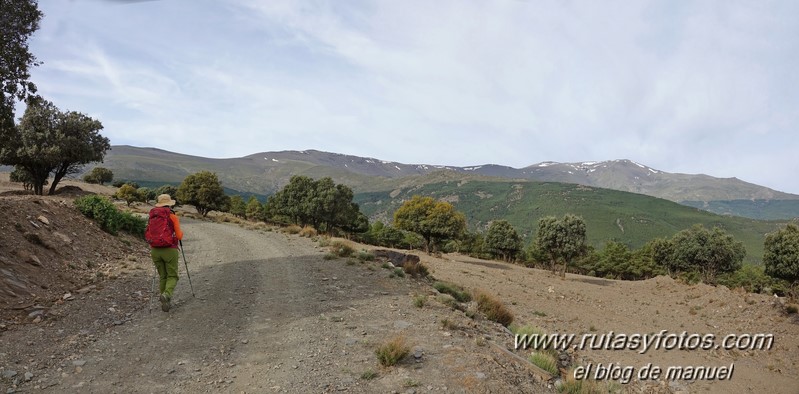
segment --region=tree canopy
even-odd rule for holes
[[[795,282],[799,281],[799,226],[792,224],[788,224],[787,226],[777,231],[767,235],[764,243],[765,249],[763,260],[766,274],[773,277],[786,280],[790,282]]]
[[[102,185],[107,182],[111,182],[113,179],[113,172],[109,169],[102,167],[94,167],[89,173],[85,174],[83,178],[85,182],[94,184],[98,184]]]
[[[485,235],[484,248],[495,257],[499,257],[506,261],[513,259],[522,249],[522,240],[515,228],[510,223],[504,220],[493,221]]]
[[[538,225],[538,229],[535,240],[538,249],[549,257],[554,269],[558,262],[562,262],[561,277],[565,277],[565,273],[568,265],[575,259],[586,253],[586,226],[584,220],[580,217],[570,214],[566,214],[561,220],[553,216],[545,217],[539,220]]]
[[[39,64],[34,55],[29,51],[28,39],[39,27],[39,23],[43,15],[35,0],[0,0],[0,14],[2,18],[0,25],[0,91],[2,91],[2,99],[0,103],[0,157],[4,148],[4,143],[9,140],[7,132],[11,132],[14,127],[14,111],[15,103],[26,99],[31,95],[36,93],[36,85],[30,81],[30,68]]]
[[[119,199],[124,200],[129,207],[133,202],[142,201],[144,200],[143,196],[139,192],[137,188],[132,185],[128,184],[124,184],[119,188],[115,194],[115,197]]]
[[[246,204],[243,199],[241,195],[234,195],[230,197],[229,213],[230,213],[237,217],[244,218],[246,217]]]
[[[211,210],[222,211],[226,210],[229,204],[229,198],[224,192],[224,190],[216,174],[208,171],[202,171],[186,177],[178,188],[176,194],[177,199],[183,204],[188,204],[193,205],[202,216],[206,216]]]
[[[676,233],[670,240],[661,240],[653,243],[653,258],[656,263],[664,267],[673,275],[685,272],[697,272],[701,274],[704,282],[713,283],[717,274],[731,272],[741,267],[746,252],[742,242],[735,241],[734,237],[718,227],[709,230],[700,224]]]
[[[43,194],[43,187],[52,173],[53,179],[48,194],[53,194],[59,182],[64,176],[78,172],[82,165],[92,162],[102,161],[106,151],[110,148],[110,141],[98,133],[103,127],[100,122],[85,115],[74,111],[62,112],[50,102],[41,99],[29,100],[28,106],[18,126],[12,128],[4,133],[8,140],[4,140],[0,156],[0,163],[16,166],[25,170],[29,174],[34,193],[39,195]]]
[[[245,208],[245,214],[247,219],[252,220],[258,220],[262,219],[262,213],[263,209],[261,204],[255,196],[251,196],[248,201]]]
[[[269,198],[264,208],[265,214],[270,220],[283,221],[301,225],[311,225],[317,229],[327,231],[339,229],[349,232],[364,232],[368,230],[368,219],[361,213],[358,205],[353,202],[353,191],[348,186],[341,184],[336,184],[328,177],[317,180],[304,176],[293,176],[285,187]]]
[[[404,202],[394,214],[394,223],[397,228],[416,233],[422,236],[425,242],[425,250],[430,254],[432,246],[437,242],[446,239],[452,239],[460,237],[466,229],[466,220],[464,214],[455,210],[449,202],[437,201],[430,197],[423,197],[416,195],[410,200]]]

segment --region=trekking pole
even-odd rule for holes
[[[157,270],[156,270],[153,275],[151,283],[151,291],[148,298],[149,300],[148,313],[151,313],[152,309],[152,301],[154,292],[155,284],[155,279],[157,274]],[[156,269],[155,265],[153,269]]]
[[[193,285],[191,279],[187,263],[184,250],[183,249],[182,240],[180,240],[179,243],[181,252],[183,256],[184,263],[186,270],[187,276],[189,280],[190,285],[192,294],[193,297],[196,298],[196,296],[193,289]]]

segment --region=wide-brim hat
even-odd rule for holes
[[[170,195],[166,194],[162,194],[157,197],[157,201],[155,205],[157,207],[170,206],[174,206],[177,202],[171,198]]]

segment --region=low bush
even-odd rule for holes
[[[554,376],[559,375],[557,360],[551,355],[547,353],[539,352],[535,352],[530,355],[529,360],[531,363],[544,370]]]
[[[475,291],[475,299],[478,306],[478,310],[484,314],[488,319],[501,324],[506,327],[511,324],[514,318],[513,314],[500,300],[484,291]]]
[[[427,267],[423,263],[419,262],[406,262],[402,268],[404,272],[414,278],[424,278],[429,275],[429,271]]]
[[[302,230],[302,228],[296,225],[290,225],[284,228],[283,227],[283,232],[290,234],[297,234],[301,232]]]
[[[605,394],[611,391],[597,383],[597,381],[592,379],[576,379],[575,380],[573,370],[565,374],[564,379],[560,385],[556,386],[558,392],[565,394]]]
[[[332,253],[340,257],[349,257],[353,255],[355,251],[353,247],[349,242],[341,241],[333,241],[330,246]]]
[[[129,212],[120,212],[119,217],[120,230],[139,237],[144,238],[144,233],[146,229],[147,225],[147,220],[141,217],[136,215]]]
[[[360,250],[357,254],[357,259],[363,262],[366,261],[374,261],[375,257],[374,254],[368,251],[364,250]]]
[[[323,257],[324,260],[334,260],[338,258],[339,257],[335,254],[330,252],[328,253],[326,253]]]
[[[413,305],[417,307],[418,308],[423,308],[426,303],[427,299],[428,298],[424,295],[415,295],[413,299]]]
[[[299,235],[303,237],[306,237],[311,238],[317,236],[317,230],[310,226],[305,226],[299,231]]]
[[[76,199],[74,203],[77,209],[85,216],[93,220],[99,224],[101,229],[112,234],[116,235],[119,229],[140,237],[144,237],[144,231],[147,224],[147,220],[127,212],[120,212],[110,200],[104,197],[97,195],[87,195]]]
[[[395,365],[398,363],[410,353],[410,348],[406,343],[404,336],[396,336],[380,346],[378,348],[375,352],[381,365],[388,367]]]
[[[445,282],[435,282],[433,285],[434,288],[441,293],[448,294],[454,298],[459,302],[467,302],[471,301],[471,295],[460,287],[454,284],[449,283]]]

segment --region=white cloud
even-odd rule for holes
[[[230,3],[161,1],[114,7],[100,2],[40,2],[46,17],[32,47],[44,64],[33,74],[42,91],[62,107],[101,115],[111,142],[151,146],[214,157],[241,155],[268,150],[313,148],[412,163],[463,165],[495,163],[520,167],[545,160],[576,161],[628,158],[665,171],[703,172],[718,176],[731,176],[798,193],[792,175],[799,169],[793,157],[798,144],[788,137],[798,120],[799,27],[792,21],[799,8],[794,2],[688,2],[436,1],[374,2],[236,0]]]

